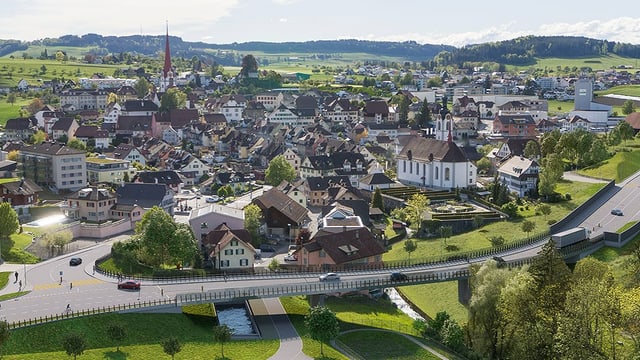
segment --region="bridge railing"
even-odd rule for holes
[[[97,315],[107,313],[116,312],[160,306],[169,305],[176,306],[176,302],[175,299],[154,299],[156,300],[142,301],[124,304],[119,304],[108,306],[76,310],[71,309],[58,313],[45,316],[31,318],[8,323],[9,329],[14,329],[42,324],[57,321],[80,317]]]
[[[448,264],[466,263],[473,259],[497,255],[507,251],[529,246],[549,239],[549,232],[544,232],[504,245],[451,254],[446,254],[434,256],[371,263],[326,264],[309,266],[288,264],[273,270],[263,267],[254,267],[243,271],[227,272],[218,271],[204,275],[195,275],[168,277],[155,277],[135,276],[135,279],[148,282],[167,283],[221,281],[231,278],[236,279],[251,278],[258,276],[269,278],[288,276],[293,277],[301,277],[328,272],[371,271],[404,269],[418,266]],[[117,280],[119,274],[103,270],[98,266],[94,266],[94,271]],[[99,264],[111,255],[107,255],[95,262]]]

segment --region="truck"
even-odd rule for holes
[[[551,235],[551,239],[555,242],[556,248],[562,248],[579,242],[585,240],[589,239],[590,232],[589,229],[582,227],[576,227]]]

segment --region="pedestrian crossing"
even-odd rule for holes
[[[59,282],[55,282],[40,284],[36,284],[33,286],[33,290],[36,291],[65,288],[70,289],[71,287],[69,281],[64,281],[61,285]],[[73,288],[84,286],[88,286],[92,285],[101,284],[105,282],[96,278],[92,278],[88,279],[72,281]]]

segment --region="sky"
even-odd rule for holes
[[[548,35],[583,36],[596,39],[636,44],[640,44],[640,17],[631,9],[637,9],[637,3],[626,0],[617,1],[614,7],[598,1],[598,7],[589,6],[583,1],[557,1],[543,0],[518,2],[502,0],[465,1],[421,0],[390,1],[372,0],[184,0],[177,1],[119,0],[100,1],[81,0],[12,0],[2,4],[0,15],[0,39],[14,39],[28,41],[65,35],[83,35],[89,33],[104,35],[165,35],[167,23],[170,35],[180,37],[185,41],[198,41],[214,44],[255,41],[277,42],[321,40],[352,39],[379,41],[415,41],[421,44],[441,44],[457,46],[505,40],[527,35],[543,36]]]

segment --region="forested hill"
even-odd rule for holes
[[[419,44],[414,41],[398,42],[390,42],[355,40],[332,40],[276,43],[272,42],[252,42],[225,44],[209,44],[201,42],[187,42],[178,37],[169,37],[173,56],[188,58],[195,56],[208,57],[224,65],[237,65],[239,57],[212,50],[233,50],[246,54],[252,51],[276,54],[308,54],[320,57],[328,57],[346,53],[365,53],[374,56],[386,56],[400,58],[409,61],[428,61],[434,59],[441,65],[457,64],[461,65],[466,62],[492,62],[515,65],[526,65],[535,63],[535,58],[557,57],[566,58],[596,57],[609,54],[615,54],[625,57],[640,58],[640,46],[581,37],[553,36],[547,37],[527,36],[505,41],[470,45],[461,48],[445,45]],[[0,40],[0,57],[11,53],[25,51],[31,44],[47,47],[50,54],[55,52],[56,47],[79,47],[86,48],[88,53],[96,55],[127,53],[155,56],[164,49],[164,36],[135,35],[129,36],[103,36],[95,34],[87,34],[82,36],[68,35],[57,38],[50,38],[29,42],[24,42],[13,40]]]
[[[535,58],[564,58],[569,59],[574,58],[597,57],[611,54],[615,54],[623,57],[640,58],[640,46],[626,43],[611,42],[606,40],[599,40],[583,37],[555,36],[527,36],[499,42],[470,45],[455,50],[445,56],[441,54],[439,58],[444,64],[461,64],[465,62],[493,62],[514,65],[530,65],[535,64]]]

